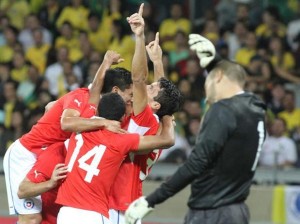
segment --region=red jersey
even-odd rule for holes
[[[130,153],[126,158],[122,164],[113,185],[110,193],[109,204],[109,208],[112,209],[124,211],[126,210],[131,202],[136,199],[142,195],[142,182],[148,174],[152,166],[156,161],[160,154],[161,150],[155,150],[149,154],[143,155],[135,155],[134,153]],[[158,118],[153,112],[149,105],[147,105],[144,111],[136,116],[132,115],[129,119],[126,120],[128,123],[121,126],[127,127],[128,132],[133,133],[137,133],[140,135],[154,135],[157,133],[159,126]]]
[[[137,150],[139,143],[139,134],[118,134],[105,130],[97,130],[99,131],[88,132],[77,134],[73,134],[70,139],[66,160],[69,171],[68,176],[59,189],[56,202],[63,205],[76,208],[98,212],[107,217],[108,217],[108,198],[111,186],[113,183],[117,174],[121,164],[128,152]]]
[[[55,143],[49,146],[47,150],[41,153],[32,169],[31,169],[27,175],[27,177],[31,182],[38,183],[47,181],[51,179],[52,173],[55,167],[59,163],[64,163],[66,150],[63,142],[58,142],[60,143]],[[46,192],[41,195],[42,199],[42,216],[43,218],[41,224],[57,224],[57,216],[61,205],[55,203],[56,198],[58,189],[58,187]]]
[[[96,106],[88,103],[89,97],[89,90],[86,88],[81,88],[70,92],[59,99],[57,101],[48,112],[46,112],[40,120],[32,128],[27,134],[23,135],[20,139],[21,144],[26,148],[32,152],[38,154],[42,151],[46,149],[50,145],[56,142],[62,142],[69,138],[72,132],[67,132],[62,130],[60,122],[62,113],[66,109],[74,109],[80,111],[80,116],[88,118],[93,116],[96,112]]]

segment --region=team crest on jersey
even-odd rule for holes
[[[29,199],[27,199],[23,202],[25,203],[23,204],[25,209],[30,210],[34,207],[34,203],[33,200]]]

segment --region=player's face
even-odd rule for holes
[[[214,82],[213,76],[207,76],[205,83],[205,85],[206,99],[208,104],[212,104],[212,103],[216,102],[216,86]]]
[[[132,84],[130,88],[126,89],[123,91],[119,90],[118,93],[123,99],[125,101],[126,107],[126,113],[130,113],[132,108],[133,93]]]
[[[149,103],[154,101],[154,99],[153,98],[157,96],[159,91],[161,90],[158,82],[155,82],[150,85],[147,85],[147,89],[148,101]]]

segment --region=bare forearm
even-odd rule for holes
[[[132,64],[132,79],[134,82],[137,81],[145,81],[147,77],[148,73],[147,60],[146,56],[145,39],[144,35],[136,35],[135,53],[134,54]]]
[[[35,183],[28,181],[24,181],[20,184],[18,192],[18,197],[21,199],[30,197],[34,197],[42,194],[43,193],[48,191],[55,187],[51,181],[52,180],[50,180],[43,182],[39,183]]]
[[[111,62],[104,60],[101,65],[97,71],[91,86],[90,90],[90,94],[89,103],[98,104],[100,99],[100,93],[102,89],[104,81],[105,74],[106,70],[110,68],[111,64]]]
[[[163,127],[161,132],[160,135],[152,136],[141,136],[140,139],[140,143],[139,148],[140,152],[141,152],[145,153],[157,148],[162,149],[168,148],[174,145],[175,141],[175,134],[174,130],[173,121],[171,120],[165,120],[163,123]]]
[[[75,132],[91,131],[94,130],[101,129],[105,127],[105,120],[103,119],[90,119],[78,117],[64,117],[61,122],[61,126],[64,131]]]
[[[154,68],[154,80],[155,82],[159,80],[161,78],[165,76],[164,71],[164,69],[162,61],[160,60],[161,61],[157,61],[153,62]]]

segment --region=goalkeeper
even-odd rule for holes
[[[248,195],[257,164],[263,142],[265,138],[265,104],[257,97],[251,93],[244,92],[243,88],[246,74],[243,68],[237,64],[217,57],[213,44],[205,38],[196,34],[190,34],[189,39],[190,48],[195,51],[200,60],[200,65],[208,70],[209,74],[206,79],[205,86],[207,101],[210,107],[203,119],[201,126],[193,151],[188,159],[174,174],[170,179],[148,196],[139,198],[130,205],[125,214],[126,223],[133,224],[153,210],[155,205],[161,203],[174,195],[191,183],[191,194],[188,201],[189,210],[186,215],[184,223],[189,224],[209,223],[216,224],[248,224],[250,218],[248,207],[244,202]]]

